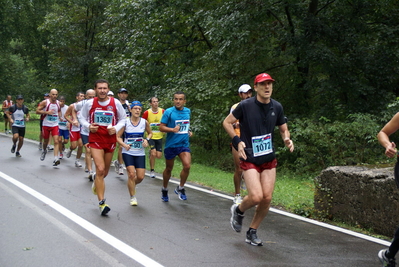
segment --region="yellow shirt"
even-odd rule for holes
[[[160,108],[157,109],[159,110],[155,113],[153,112],[151,108],[147,110],[144,113],[142,117],[148,121],[153,134],[151,139],[162,139],[164,134],[159,130],[161,119],[164,112],[164,109]]]

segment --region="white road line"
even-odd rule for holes
[[[57,203],[31,188],[18,181],[0,171],[0,177],[6,180],[41,201],[74,222],[115,248],[137,262],[144,266],[153,267],[162,267],[162,265],[138,251],[111,235],[96,226],[84,219],[65,208]]]
[[[26,196],[21,194],[20,192],[13,188],[11,188],[12,184],[10,184],[5,181],[0,181],[0,188],[2,189],[27,207],[47,220],[71,238],[76,240],[79,244],[92,252],[98,259],[102,260],[105,265],[116,267],[127,267],[123,264],[111,254],[99,247],[94,244],[94,242],[88,242],[88,239],[78,233],[69,227],[63,222],[57,219],[53,216],[47,211],[38,206],[26,198]],[[47,207],[46,205],[43,206]]]

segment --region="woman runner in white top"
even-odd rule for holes
[[[136,197],[136,185],[143,181],[145,174],[145,147],[150,146],[148,141],[152,136],[152,132],[148,121],[140,117],[142,110],[142,104],[138,101],[133,101],[131,105],[131,118],[126,119],[125,126],[118,132],[117,139],[118,142],[122,148],[122,156],[125,163],[128,175],[128,180],[127,184],[130,195],[130,205],[137,206],[138,203]],[[144,133],[147,132],[147,139],[144,138]]]

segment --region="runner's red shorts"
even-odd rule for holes
[[[104,153],[113,153],[115,149],[116,145],[116,143],[102,143],[92,142],[88,144],[89,147],[95,149],[99,149],[104,150]]]
[[[70,140],[71,142],[78,141],[81,137],[81,135],[79,131],[70,131]]]
[[[265,170],[272,169],[277,167],[277,160],[275,159],[270,162],[267,162],[260,165],[256,165],[252,163],[244,161],[240,161],[240,168],[243,170],[254,169],[258,171],[260,173]]]
[[[44,139],[49,139],[50,133],[51,135],[52,136],[58,136],[59,134],[59,127],[57,126],[52,127],[46,126],[42,126],[42,135]]]

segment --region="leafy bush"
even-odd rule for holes
[[[223,171],[234,172],[234,166],[233,159],[231,151],[230,146],[226,141],[225,147],[220,150],[215,147],[209,148],[203,144],[199,143],[199,140],[195,140],[190,148],[192,152],[192,159],[193,163],[197,163],[206,165],[210,167],[215,167]]]
[[[294,139],[295,151],[293,154],[285,153],[280,152],[285,149],[279,148],[279,162],[287,167],[300,172],[318,172],[330,166],[341,165],[373,164],[384,157],[376,136],[382,127],[374,116],[367,114],[352,114],[347,117],[347,121],[343,122],[339,121],[332,122],[322,116],[317,122],[311,119],[296,119],[289,125],[293,141]]]

